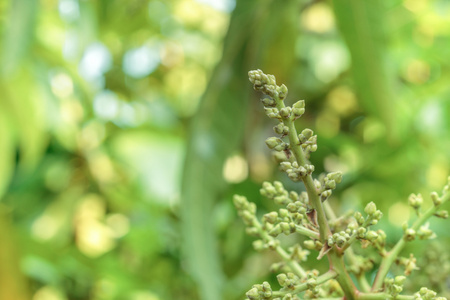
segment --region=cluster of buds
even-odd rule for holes
[[[424,287],[422,287],[418,292],[414,294],[414,300],[446,300],[446,298],[442,297],[436,297],[437,295],[438,294],[434,291]]]
[[[265,142],[269,149],[275,150],[278,151],[284,151],[289,149],[289,145],[290,144],[286,143],[279,138],[275,137],[268,137]]]
[[[304,177],[310,174],[314,171],[314,166],[309,164],[305,164],[304,166],[299,166],[299,164],[295,161],[293,162],[282,162],[280,163],[280,167],[282,171],[286,172],[289,178],[295,182],[302,180]]]
[[[311,129],[307,128],[306,127],[298,136],[298,137],[301,147],[305,153],[309,154],[311,152],[315,152],[317,149],[317,135],[313,135],[313,131]]]
[[[423,198],[421,194],[415,195],[416,194],[411,194],[408,199],[408,204],[416,211],[417,215],[420,215],[420,210],[423,203]]]
[[[247,226],[253,226],[254,221],[256,218],[255,213],[256,215],[256,205],[253,203],[248,201],[246,197],[245,196],[235,195],[233,199],[234,204],[238,212],[238,214],[242,219]]]
[[[358,255],[357,256],[356,254],[353,262],[351,266],[349,266],[349,271],[357,275],[363,274],[368,271],[372,270],[374,265],[372,259]]]
[[[287,95],[287,86],[283,85],[279,87],[276,85],[276,81],[275,76],[269,74],[265,74],[260,70],[253,70],[248,73],[250,82],[252,83],[255,90],[260,91],[272,98],[282,98],[284,99]]]
[[[282,233],[288,235],[297,232],[301,233],[305,230],[311,230],[311,232],[315,232],[314,226],[310,221],[308,217],[308,198],[305,192],[299,194],[293,191],[288,192],[284,187],[281,182],[275,181],[274,183],[264,182],[263,186],[260,190],[261,195],[273,200],[277,204],[285,206],[287,208],[281,208],[277,211],[273,211],[263,215],[262,222],[262,229],[266,231],[270,236],[275,237]]]
[[[296,285],[300,284],[300,278],[296,275],[294,273],[288,272],[290,273],[282,273],[277,275],[277,280],[281,287],[284,287],[289,289],[293,289]]]
[[[412,271],[420,269],[417,266],[417,260],[412,253],[411,255],[407,258],[405,257],[401,257],[396,260],[398,265],[403,265],[405,268],[404,274],[407,276],[409,276],[412,272]]]
[[[397,276],[394,278],[386,278],[384,282],[385,284],[385,291],[395,299],[402,291],[403,289],[403,285],[407,277],[403,276]]]
[[[272,290],[270,285],[268,282],[264,282],[261,284],[257,284],[253,285],[251,289],[246,293],[247,298],[251,300],[259,300],[272,299]]]
[[[322,202],[326,200],[331,196],[332,192],[332,190],[336,188],[336,185],[340,183],[342,180],[342,173],[340,172],[331,172],[333,173],[329,173],[326,175],[321,177],[320,180],[314,180],[315,186],[318,191],[319,194]]]

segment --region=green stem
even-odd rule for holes
[[[375,279],[372,287],[372,291],[376,291],[382,287],[384,279],[386,276],[392,264],[398,256],[401,251],[404,247],[406,243],[404,237],[399,240],[392,250],[388,252],[386,256],[382,260],[381,264]],[[432,206],[414,222],[411,228],[416,231],[446,202],[450,199],[450,191],[443,196],[441,204],[438,206]]]
[[[320,235],[316,232],[305,227],[300,225],[296,225],[296,232],[297,232],[306,236],[312,239],[319,239],[320,237]]]
[[[313,181],[312,176],[309,174],[302,178],[302,180],[305,186],[309,200],[315,210],[316,210],[320,236],[320,240],[324,245],[328,237],[331,233],[324,209]],[[335,271],[338,275],[337,280],[344,292],[347,300],[351,300],[356,298],[356,288],[347,271],[343,260],[343,256],[336,253],[333,248],[327,255],[330,263],[330,269]],[[284,124],[289,128],[288,136],[292,152],[299,166],[305,166],[307,162],[305,155],[302,149],[301,149],[297,131],[295,127],[293,117],[288,118],[283,120]],[[277,108],[281,109],[285,107],[284,102],[276,98]]]

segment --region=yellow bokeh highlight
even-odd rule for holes
[[[49,286],[45,286],[35,291],[37,292],[33,295],[32,300],[66,300],[67,298],[64,294],[57,289],[53,287]]]
[[[109,215],[106,219],[106,225],[110,228],[111,232],[115,238],[119,238],[124,236],[128,233],[130,229],[130,225],[129,220],[125,215],[117,213]]]
[[[371,143],[375,141],[384,137],[386,133],[386,128],[384,124],[379,121],[372,119],[366,119],[363,123],[363,139],[364,143]]]
[[[225,161],[223,169],[223,176],[226,181],[230,183],[238,183],[244,181],[248,176],[248,165],[247,161],[241,156],[239,155],[235,155],[230,157]]]
[[[139,291],[132,293],[132,294],[129,299],[132,300],[160,300],[160,298],[156,295],[150,292],[146,291]]]
[[[390,223],[397,226],[402,226],[403,223],[407,222],[410,216],[410,207],[406,204],[402,202],[397,202],[390,207],[388,213],[388,218]]]
[[[58,97],[65,98],[73,94],[74,86],[73,87],[73,82],[71,77],[64,73],[59,73],[51,77],[50,81],[51,85],[51,89],[54,94]]]
[[[316,128],[318,133],[323,136],[329,138],[336,136],[339,132],[340,128],[340,120],[338,116],[333,112],[329,110],[325,110],[318,115],[316,121]]]
[[[429,78],[431,73],[429,64],[421,60],[413,60],[408,63],[404,72],[405,79],[410,82],[414,84],[422,84],[426,82]]]
[[[113,230],[102,222],[105,216],[106,209],[104,200],[97,195],[92,194],[86,196],[81,202],[77,210],[75,218],[76,241],[76,245],[81,252],[87,256],[92,257],[97,257],[111,250],[115,247],[116,243]]]
[[[192,64],[173,69],[167,73],[164,79],[165,91],[170,95],[177,99],[174,108],[178,109],[180,113],[190,115],[196,111],[201,96],[206,88],[207,80],[205,70],[199,66]]]
[[[427,182],[427,186],[428,186],[433,189],[439,190],[446,184],[449,173],[450,175],[449,162],[443,158],[442,159],[434,161],[429,167],[426,173]]]
[[[304,11],[301,18],[301,25],[306,29],[314,32],[321,33],[327,32],[335,28],[335,22],[333,13],[328,5],[324,3],[319,3],[311,6]]]
[[[327,97],[327,107],[333,110],[341,116],[347,116],[353,113],[358,110],[358,103],[355,95],[353,91],[349,87],[345,86],[338,86],[330,91]]]

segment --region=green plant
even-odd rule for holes
[[[381,230],[372,230],[371,226],[376,225],[383,215],[373,202],[367,204],[363,213],[359,212],[336,217],[327,200],[342,179],[342,173],[338,172],[326,174],[313,179],[314,166],[308,162],[309,155],[317,149],[317,138],[311,129],[304,129],[299,135],[293,123],[305,113],[305,102],[301,100],[288,107],[284,102],[289,89],[283,84],[278,87],[274,75],[266,75],[261,70],[249,71],[249,78],[255,89],[266,95],[261,99],[268,117],[279,120],[273,131],[280,137],[270,137],[265,141],[269,148],[280,153],[281,160],[280,169],[286,173],[291,180],[303,183],[306,191],[299,193],[286,190],[281,182],[264,182],[260,193],[284,208],[264,214],[260,220],[256,214],[256,205],[242,196],[235,195],[233,200],[239,214],[247,227],[247,233],[258,238],[253,244],[256,250],[270,249],[276,251],[283,261],[274,265],[273,269],[278,272],[277,279],[281,286],[279,290],[274,290],[268,282],[254,285],[245,295],[251,300],[268,299],[332,299],[446,299],[438,296],[436,292],[423,287],[413,295],[401,295],[406,277],[417,268],[414,256],[404,258],[398,256],[406,243],[415,239],[427,240],[435,237],[434,233],[429,227],[427,220],[433,216],[446,219],[449,213],[441,209],[443,204],[450,200],[450,178],[441,195],[435,192],[431,193],[432,206],[422,210],[423,196],[412,194],[409,198],[409,205],[415,210],[417,217],[410,227],[407,223],[403,226],[403,235],[393,248],[386,248],[386,233]],[[374,269],[375,263],[371,260],[356,254],[352,248],[356,241],[360,241],[364,249],[370,246],[376,250],[381,258],[376,276],[371,284],[365,275]],[[319,250],[317,259],[328,258],[329,270],[322,274],[315,270],[306,270],[300,262],[307,260],[309,250]],[[303,247],[298,244],[286,250],[278,238],[281,233],[286,235],[299,234],[306,237]],[[404,266],[404,275],[392,277],[388,273],[394,262]]]

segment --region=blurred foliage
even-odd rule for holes
[[[410,192],[426,194],[443,186],[450,171],[450,60],[450,3],[445,0],[318,1],[232,0],[213,1],[178,0],[84,1],[80,0],[0,1],[2,43],[0,49],[0,201],[0,299],[119,299],[142,300],[171,299],[239,299],[252,283],[263,279],[274,280],[268,270],[274,258],[272,253],[255,254],[231,203],[232,193],[253,195],[261,208],[271,205],[257,195],[260,182],[277,178],[296,189],[277,171],[263,142],[274,124],[263,117],[262,110],[245,76],[249,69],[262,68],[290,86],[291,101],[305,98],[308,108],[299,125],[314,128],[319,137],[319,150],[311,157],[319,172],[340,170],[345,173],[344,180],[331,203],[338,212],[361,208],[372,200],[386,213],[382,224],[392,242],[402,234],[398,226],[412,216],[405,201]],[[449,249],[450,234],[443,220],[431,223],[443,243],[438,249]],[[414,241],[404,254],[423,255],[427,245]],[[449,296],[445,283],[439,288]],[[426,260],[437,259],[429,252]]]

